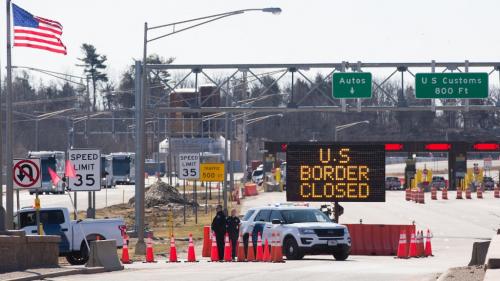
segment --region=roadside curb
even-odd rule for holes
[[[84,274],[94,274],[108,272],[104,267],[93,267],[89,268],[83,268],[69,269],[57,272],[53,272],[44,274],[40,274],[34,273],[30,276],[19,277],[17,278],[5,279],[5,281],[22,281],[41,280],[47,278],[52,278],[66,276]]]

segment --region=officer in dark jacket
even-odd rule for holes
[[[224,241],[226,230],[226,216],[222,210],[222,206],[218,205],[216,208],[216,215],[213,220],[211,227],[212,231],[215,233],[218,252],[219,258],[222,261],[224,257],[224,246],[225,242]]]
[[[240,220],[237,215],[235,209],[232,209],[231,214],[232,215],[227,218],[227,229],[232,248],[232,258],[235,259],[236,257],[237,250],[238,246],[238,238],[239,234]]]

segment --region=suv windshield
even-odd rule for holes
[[[259,176],[263,174],[263,170],[255,170],[253,173],[253,175],[254,177]]]
[[[325,214],[318,210],[310,209],[305,209],[301,210],[282,210],[281,212],[282,216],[287,224],[299,223],[314,222],[331,222],[331,221]]]

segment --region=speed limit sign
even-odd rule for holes
[[[195,153],[187,153],[183,154],[179,154],[179,179],[185,179],[194,180],[199,179],[200,175],[200,159],[199,154]]]
[[[89,149],[78,149],[76,150],[70,150],[68,153],[69,160],[66,164],[72,165],[75,171],[75,177],[69,177],[69,189],[72,191],[99,191],[101,188],[101,181],[100,177],[101,173],[101,158],[99,150]]]

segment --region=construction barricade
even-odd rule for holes
[[[442,191],[442,199],[444,200],[448,200],[448,189],[446,188],[445,187]]]
[[[210,238],[211,227],[209,226],[204,226],[204,236],[202,252],[202,257],[210,257],[211,255],[211,236]]]
[[[436,187],[432,187],[431,190],[431,200],[437,200],[437,189]]]
[[[411,192],[412,192],[410,188],[407,188],[405,191],[405,199],[406,201],[410,201],[412,200],[412,196]]]
[[[401,230],[405,231],[407,237],[407,241],[410,241],[410,237],[411,233],[415,233],[415,225],[393,225],[371,224],[346,224],[352,239],[351,255],[371,255],[394,256],[397,254],[398,246]]]
[[[244,185],[244,192],[245,196],[254,196],[258,195],[257,186],[256,184],[252,183],[248,183]]]

